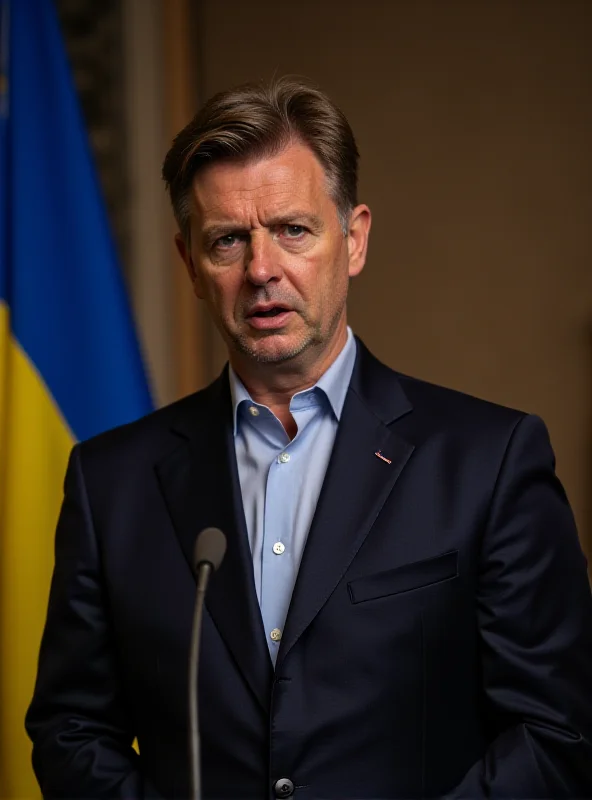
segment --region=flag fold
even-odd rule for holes
[[[32,693],[53,561],[53,534],[62,497],[62,482],[69,452],[74,443],[151,411],[151,400],[134,326],[52,0],[0,0],[0,793],[3,798],[39,797],[30,764],[30,745],[24,731],[24,715]]]

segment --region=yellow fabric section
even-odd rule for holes
[[[74,439],[42,380],[10,333],[8,309],[0,300],[0,726],[0,796],[3,800],[40,797],[31,765],[31,746],[24,730],[24,716],[32,695],[39,647],[46,611],[53,560],[54,531],[63,495],[63,480],[68,458]]]

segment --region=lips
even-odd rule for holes
[[[266,318],[272,317],[276,316],[285,310],[275,306],[275,308],[265,311],[256,312],[249,316],[256,316]]]
[[[270,318],[278,316],[278,315],[291,310],[291,309],[279,304],[261,304],[254,307],[247,315],[248,318],[256,317],[263,318]]]
[[[256,305],[247,315],[247,321],[251,327],[260,330],[275,330],[283,328],[288,322],[294,310],[278,304],[269,303]]]

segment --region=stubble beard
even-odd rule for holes
[[[253,345],[252,339],[245,334],[239,333],[232,337],[237,351],[260,364],[284,363],[296,358],[309,349],[318,347],[320,349],[331,340],[337,328],[346,302],[333,313],[328,329],[323,331],[322,320],[312,324],[301,314],[306,326],[299,340],[286,350],[280,346],[276,349],[259,349],[258,345]],[[260,342],[273,336],[282,336],[275,331],[261,332]]]
[[[280,344],[275,348],[271,349],[259,348],[258,344],[273,337],[281,337],[282,334],[275,331],[267,333],[262,332],[258,343],[254,344],[251,338],[244,334],[238,333],[233,339],[236,348],[240,353],[261,364],[282,363],[298,357],[311,346],[321,344],[324,338],[319,325],[312,328],[306,328],[299,340],[290,347],[284,349]]]

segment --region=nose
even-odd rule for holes
[[[279,262],[272,238],[267,230],[253,232],[250,238],[250,242],[246,252],[245,273],[245,280],[257,286],[262,286],[272,281],[281,279],[282,268]]]

